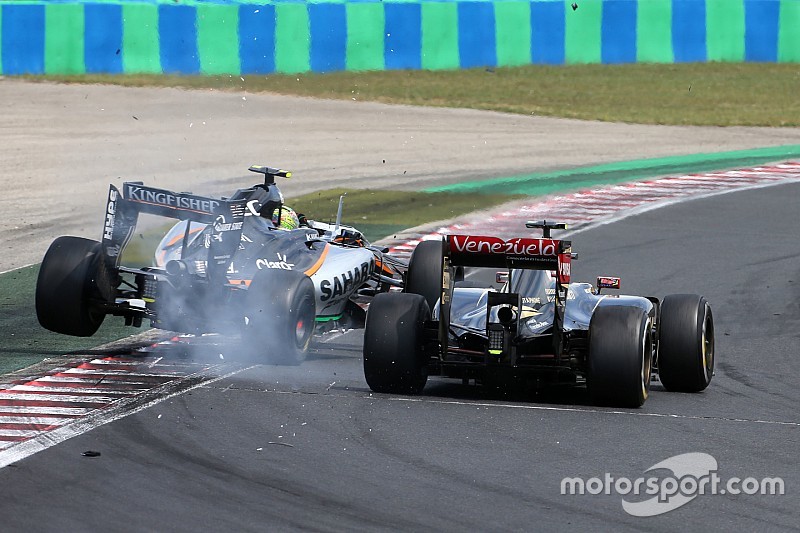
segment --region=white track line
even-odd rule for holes
[[[634,410],[626,411],[595,409],[596,408],[561,407],[523,404],[493,403],[474,401],[442,400],[426,398],[392,397],[383,397],[389,401],[424,403],[486,407],[508,409],[518,409],[540,411],[586,413],[661,418],[744,423],[763,424],[794,427],[800,427],[800,422],[756,419],[747,419],[711,416],[653,413],[642,412]],[[378,397],[370,395],[369,399],[378,399]]]
[[[0,272],[0,276],[1,275],[9,273],[26,268],[28,268],[36,265],[39,263],[30,263],[32,264],[28,264],[8,270]]]

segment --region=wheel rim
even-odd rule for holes
[[[308,328],[307,323],[303,318],[297,320],[295,327],[295,343],[298,347],[302,347],[304,343],[307,333]]]
[[[300,312],[295,321],[294,332],[294,338],[295,346],[301,350],[305,349],[310,339],[315,324],[314,319],[314,313],[304,311],[309,308],[309,305],[313,305],[313,298],[306,297],[300,302],[299,306]]]
[[[648,319],[643,337],[641,375],[641,382],[642,398],[646,400],[649,393],[649,387],[651,379],[652,365],[652,346],[650,336],[651,324]]]
[[[703,368],[706,380],[708,381],[713,371],[714,363],[714,348],[713,343],[714,337],[713,328],[713,324],[710,313],[706,309],[702,332],[701,343],[702,358]]]

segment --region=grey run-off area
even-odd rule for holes
[[[6,226],[0,237],[0,272],[39,262],[52,239],[64,234],[98,238],[107,184],[141,180],[156,187],[222,195],[253,181],[245,169],[254,162],[284,167],[295,171],[295,178],[281,184],[288,196],[334,187],[419,189],[442,184],[633,159],[795,144],[800,144],[800,129],[650,126],[570,120],[457,109],[425,108],[235,92],[37,83],[0,79],[0,149],[3,171],[0,175],[0,209]]]

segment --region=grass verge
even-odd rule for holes
[[[339,72],[322,74],[219,76],[93,75],[71,76],[26,76],[25,79],[81,83],[105,83],[132,86],[152,86],[238,90],[338,99],[375,101],[389,103],[482,109],[506,112],[594,120],[651,124],[694,125],[800,126],[800,100],[796,96],[800,86],[800,71],[795,64],[763,63],[692,63],[688,64],[657,64],[532,66],[444,71],[391,71]]]
[[[369,241],[374,241],[398,231],[426,223],[451,218],[525,197],[524,195],[484,194],[478,195],[453,192],[435,192],[431,193],[385,190],[330,189],[286,199],[286,204],[309,218],[323,222],[335,221],[340,195],[346,194],[343,211],[343,222],[353,226],[362,231]]]
[[[142,329],[126,327],[118,317],[109,317],[94,336],[89,338],[71,337],[50,332],[40,326],[36,318],[35,307],[35,287],[39,269],[37,265],[16,270],[0,276],[0,331],[3,335],[3,341],[0,347],[0,374],[10,372],[39,362],[48,357],[54,357],[74,352],[87,351],[99,345],[144,331]]]

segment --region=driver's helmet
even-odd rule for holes
[[[299,227],[299,220],[298,216],[294,210],[287,206],[284,205],[273,210],[272,221],[276,228],[286,230],[292,230]]]

